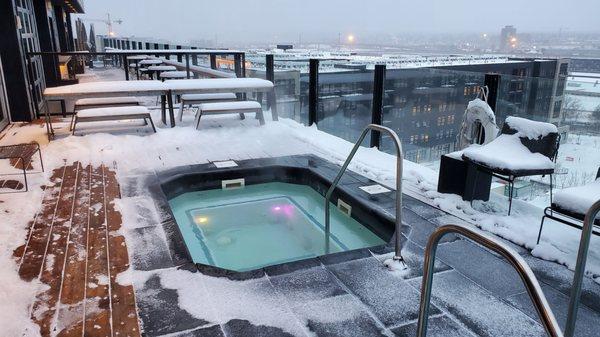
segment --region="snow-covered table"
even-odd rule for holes
[[[235,92],[233,93],[273,92],[274,86],[272,82],[266,80],[254,78],[220,78],[218,79],[185,79],[158,81],[137,80],[133,81],[111,81],[91,82],[48,88],[44,89],[44,96],[47,101],[62,101],[75,99],[132,96],[161,96],[162,120],[166,125],[166,112],[168,108],[171,128],[175,126],[175,122],[172,95]],[[273,120],[278,120],[275,95],[267,95],[270,102]],[[51,124],[48,132],[51,133]],[[49,122],[49,115],[46,120]]]

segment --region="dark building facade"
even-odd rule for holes
[[[2,98],[5,102],[0,121],[1,128],[3,121],[30,121],[44,108],[43,91],[47,85],[56,85],[60,79],[58,63],[58,58],[43,58],[39,56],[27,56],[28,52],[53,51],[73,51],[73,33],[71,27],[71,13],[83,13],[83,1],[79,0],[2,0],[0,4],[0,57],[3,71],[0,78],[1,86],[7,94]]]

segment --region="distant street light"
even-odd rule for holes
[[[353,43],[355,40],[355,36],[351,34],[347,36],[347,39],[348,43]]]

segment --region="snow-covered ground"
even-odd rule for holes
[[[209,117],[202,121],[199,132],[192,127],[193,117],[189,112],[185,114],[183,123],[172,129],[160,124],[159,110],[153,110],[154,121],[158,124],[158,133],[152,134],[148,127],[119,128],[136,122],[102,124],[101,129],[111,133],[97,132],[93,125],[82,125],[81,131],[85,136],[69,136],[67,122],[56,123],[57,140],[47,142],[43,125],[13,125],[0,141],[0,145],[36,140],[41,143],[47,170],[44,174],[32,174],[29,193],[0,195],[0,211],[3,215],[0,230],[0,279],[3,285],[0,294],[4,300],[0,302],[0,311],[12,313],[0,315],[0,326],[20,332],[23,325],[29,325],[28,304],[40,285],[19,281],[11,251],[25,241],[27,224],[34,216],[41,204],[42,192],[39,187],[47,182],[51,171],[65,161],[97,164],[104,163],[116,164],[119,181],[137,173],[211,161],[270,157],[310,153],[339,164],[344,161],[353,144],[312,127],[307,127],[288,119],[272,122],[267,112],[267,124],[261,127],[252,116],[241,122],[235,115]],[[473,207],[456,195],[437,193],[437,171],[404,160],[404,178],[405,193],[426,202],[514,243],[532,250],[533,255],[548,260],[555,261],[574,269],[580,232],[569,227],[548,221],[545,226],[541,244],[535,245],[543,209],[517,200],[511,216],[506,216],[508,203],[504,196],[494,195],[488,203],[475,202]],[[395,186],[395,157],[375,149],[361,148],[349,168],[389,187]],[[593,238],[588,260],[588,275],[600,283],[600,240]],[[124,233],[129,241],[137,240],[128,233],[128,219],[135,219],[134,197],[119,204],[124,220]],[[119,76],[99,71],[99,78]],[[155,99],[147,99],[145,105],[156,105]],[[166,277],[165,282],[171,284],[172,279]],[[573,163],[572,169],[576,169],[578,163]],[[590,157],[588,166],[595,161]]]

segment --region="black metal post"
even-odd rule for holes
[[[383,117],[384,83],[385,82],[386,66],[383,64],[376,64],[374,72],[374,79],[372,97],[372,113],[371,124],[382,125]],[[381,133],[376,130],[372,130],[371,135],[370,147],[380,148],[381,144]]]
[[[151,48],[151,44],[148,42],[145,43],[145,48],[146,50],[150,50]]]
[[[239,53],[235,53],[237,54],[234,54],[234,71],[236,75],[238,78],[242,77],[241,60],[241,56]]]
[[[309,59],[309,99],[308,119],[308,125],[318,124],[317,118],[318,96],[318,81],[319,59]]]
[[[190,59],[189,54],[186,53],[185,55],[186,63],[186,78],[189,79],[190,77]]]
[[[240,56],[242,56],[241,62],[242,68],[242,77],[246,78],[246,64],[245,53],[244,53]]]
[[[169,49],[169,45],[168,44],[164,44],[164,49],[167,50]],[[170,58],[171,57],[167,54],[166,53],[165,57],[168,61]]]
[[[266,70],[265,79],[275,84],[274,75],[274,57],[271,53],[266,55],[265,64]],[[269,96],[269,92],[267,95],[267,109],[271,109],[271,104],[272,100]],[[272,96],[273,94],[274,96],[274,90],[273,92]]]
[[[193,54],[192,57],[192,65],[197,66],[198,64],[198,58],[197,54]],[[197,49],[197,47],[191,47],[191,49]]]
[[[177,62],[180,62],[181,64],[182,60],[182,56],[181,54],[177,54]],[[181,50],[182,48],[182,46],[178,45],[176,47],[177,50]]]
[[[489,91],[488,96],[488,104],[495,113],[497,105],[497,100],[501,78],[500,74],[489,73],[485,74],[485,78],[484,82],[487,87]]]
[[[210,65],[211,69],[217,69],[216,55],[214,54],[210,54]]]
[[[122,55],[122,60],[123,66],[125,73],[125,77],[126,81],[129,81],[129,65],[127,59],[127,55],[125,54]]]

